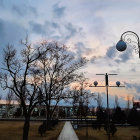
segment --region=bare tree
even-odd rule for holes
[[[52,42],[50,43],[45,41],[39,44],[34,47],[29,43],[27,39],[21,44],[26,48],[21,50],[20,55],[13,46],[8,45],[4,52],[4,62],[3,71],[0,75],[0,82],[4,90],[5,89],[10,89],[18,98],[23,109],[23,113],[25,118],[25,121],[23,129],[23,140],[28,140],[28,134],[30,125],[30,121],[31,113],[36,105],[43,102],[46,104],[47,112],[47,120],[50,120],[56,107],[60,100],[64,99],[69,97],[69,90],[68,86],[73,82],[77,80],[80,76],[77,70],[83,66],[87,61],[83,58],[75,61],[75,57],[70,53],[65,45],[60,45],[56,42]],[[52,101],[56,101],[53,109],[51,107]]]
[[[85,81],[87,81],[87,80],[83,75],[79,80],[79,81],[76,85],[71,92],[71,94],[73,98],[72,105],[73,103],[73,111],[76,116],[77,114],[77,119],[79,115],[80,119],[81,118],[82,121],[82,116],[86,117],[89,112],[88,111],[89,99],[94,97],[94,93],[91,93],[85,88],[89,87],[89,83]]]
[[[23,140],[28,140],[28,135],[30,124],[30,119],[31,113],[34,108],[38,103],[38,98],[39,98],[38,94],[39,90],[37,81],[38,79],[38,71],[36,70],[36,66],[37,60],[47,51],[42,49],[42,44],[37,45],[39,46],[33,47],[28,41],[28,39],[25,39],[27,40],[21,42],[24,48],[22,49],[20,53],[18,53],[14,47],[9,45],[4,50],[4,59],[2,71],[3,71],[0,75],[0,82],[3,89],[8,89],[12,91],[20,101],[24,113],[25,121],[23,129]]]
[[[77,86],[75,86],[71,92],[72,94],[73,99],[72,97],[73,101],[72,99],[73,112],[73,115],[76,115],[78,118],[77,113],[78,106],[79,100],[79,95],[80,97],[79,92],[77,89]]]
[[[102,98],[100,93],[98,93],[97,98],[94,99],[96,99],[98,108],[101,108],[102,106]]]
[[[116,94],[115,99],[115,106],[116,108],[120,106],[119,105],[118,96]]]
[[[129,95],[127,97],[127,101],[126,106],[127,112],[128,114],[130,109],[131,103],[131,101]]]
[[[41,78],[40,90],[42,94],[43,92],[43,97],[45,98],[45,102],[46,106],[47,114],[46,113],[47,120],[51,120],[55,109],[59,102],[63,99],[69,98],[70,94],[69,86],[71,83],[76,81],[81,77],[79,73],[78,75],[78,69],[82,67],[86,62],[86,58],[82,58],[76,61],[75,58],[65,45],[60,44],[57,42],[52,42],[50,43],[46,42],[44,44],[46,48],[46,49],[51,47],[51,49],[45,54],[41,56],[39,65],[40,69]],[[51,108],[52,102],[53,100],[53,108]]]
[[[132,103],[134,106],[134,101],[135,101],[134,97],[132,97]]]

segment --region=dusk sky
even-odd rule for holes
[[[85,56],[89,59],[88,63],[82,70],[92,84],[95,80],[99,81],[99,85],[104,85],[104,76],[96,76],[97,73],[117,73],[118,75],[109,77],[110,85],[115,85],[116,81],[120,81],[126,88],[109,88],[109,92],[110,106],[114,107],[114,96],[118,94],[120,106],[126,107],[126,99],[128,95],[131,99],[133,96],[136,101],[140,98],[140,60],[138,54],[137,55],[130,45],[125,52],[118,52],[115,47],[116,44],[119,40],[122,33],[129,30],[133,31],[140,35],[140,0],[37,0],[0,0],[0,49],[1,47],[0,56],[0,61],[2,58],[2,52],[3,48],[5,48],[7,44],[14,44],[18,50],[20,40],[25,38],[27,34],[31,42],[35,43],[39,41],[44,39],[49,40],[53,40],[58,41],[65,44],[74,52],[77,57]],[[103,98],[103,103],[105,106],[106,100],[105,88],[88,88],[93,92],[97,93],[101,93]]]

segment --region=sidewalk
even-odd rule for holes
[[[74,130],[73,129],[73,128],[70,122],[66,122],[57,140],[79,140]]]

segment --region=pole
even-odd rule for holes
[[[106,85],[104,86],[106,86],[107,100],[107,128],[108,140],[110,140],[110,119],[109,106],[108,93],[108,85],[109,87],[108,82],[108,74],[106,72],[105,77]]]

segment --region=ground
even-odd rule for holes
[[[11,121],[13,122],[9,121],[7,122],[5,121],[0,121],[0,140],[22,140],[22,136],[23,122],[17,122]],[[64,123],[65,122],[61,122],[57,125],[51,130],[46,132],[44,136],[45,137],[41,137],[38,133],[38,129],[39,125],[43,122],[31,122],[29,136],[29,140],[57,140],[57,138],[59,135],[63,127]]]
[[[91,140],[95,139],[93,140],[107,140],[107,136],[106,133],[102,127],[101,131],[97,130],[93,130],[90,126],[90,128],[88,128],[88,139],[87,139],[86,134],[86,128],[80,128],[76,130],[76,133],[79,138],[79,140]],[[132,136],[135,136],[140,137],[140,129],[139,131],[137,127],[128,126],[130,127],[117,127],[117,131],[115,135],[112,137],[111,135],[111,140],[132,140]]]
[[[57,140],[79,140],[76,134],[75,133],[75,132],[70,122],[68,121],[67,121],[64,126]]]
[[[15,122],[7,121],[9,122],[4,121],[0,121],[0,140],[22,140],[22,136],[23,122]],[[63,127],[64,123],[65,122],[60,122],[56,127],[51,130],[46,132],[45,136],[42,139],[38,133],[38,129],[39,125],[43,122],[31,122],[31,124],[29,136],[29,140],[57,140],[58,137]],[[101,131],[97,130],[93,130],[90,126],[88,129],[88,139],[86,136],[86,128],[78,128],[76,131],[77,136],[78,134],[79,140],[107,140],[107,136],[106,133],[102,127]],[[118,130],[114,136],[113,138],[111,135],[111,140],[132,140],[132,136],[135,136],[140,137],[140,129],[139,131],[137,127],[128,126],[126,127],[117,127]]]

